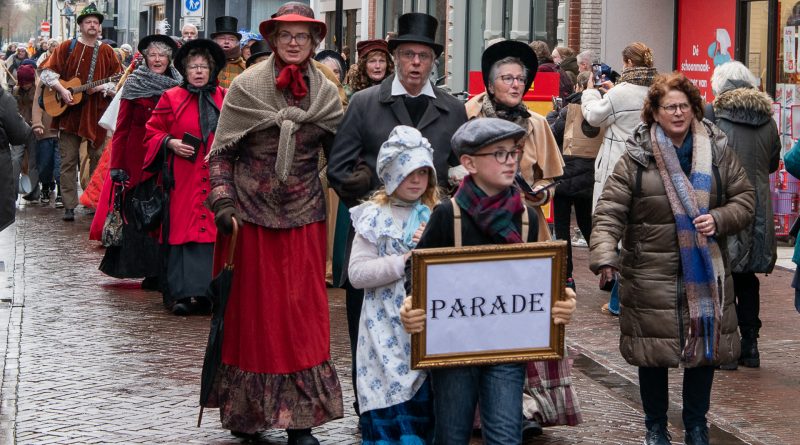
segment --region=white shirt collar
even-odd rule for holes
[[[415,96],[410,94],[402,84],[399,79],[399,75],[395,74],[392,84],[391,95],[396,96],[408,95],[410,97],[417,97],[420,95],[426,95],[432,98],[437,99],[433,89],[431,82],[425,82],[425,83],[419,95]]]

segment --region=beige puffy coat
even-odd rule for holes
[[[652,367],[707,366],[700,341],[694,358],[690,363],[683,362],[681,352],[688,336],[689,311],[683,285],[675,221],[653,154],[648,125],[641,124],[628,141],[625,151],[608,179],[595,211],[591,238],[590,267],[596,274],[603,265],[615,266],[620,271],[621,329],[620,352],[627,362],[636,366]],[[725,236],[734,234],[751,224],[754,203],[754,190],[733,151],[728,147],[725,134],[708,121],[704,120],[713,151],[712,160],[714,177],[711,188],[710,212],[716,223],[719,243],[726,265],[721,333],[717,357],[711,364],[728,363],[738,358],[740,351],[732,281],[728,259]],[[619,255],[615,251],[620,239],[622,243]]]

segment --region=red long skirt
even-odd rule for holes
[[[225,312],[222,357],[222,362],[248,372],[276,374],[287,374],[314,367],[330,360],[330,326],[328,302],[325,281],[326,227],[324,222],[319,222],[289,229],[272,229],[245,223],[239,232],[234,259],[234,275],[229,301]],[[227,256],[228,238],[218,235],[214,258],[215,275],[220,270]]]

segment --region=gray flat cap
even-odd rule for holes
[[[517,141],[526,134],[526,130],[514,123],[503,119],[495,118],[476,118],[468,121],[456,130],[451,139],[451,145],[453,150],[458,157],[465,154],[469,155],[477,152],[482,148],[502,140],[509,139]]]

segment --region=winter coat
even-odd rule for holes
[[[128,186],[131,188],[140,183],[143,172],[142,168],[147,148],[143,145],[146,129],[146,124],[151,116],[160,96],[131,99],[120,99],[116,130],[113,134],[111,158],[108,169],[123,169],[130,177]]]
[[[755,189],[755,210],[754,219],[750,227],[733,236],[728,237],[728,247],[732,272],[770,273],[777,258],[777,244],[775,236],[771,191],[769,183],[769,174],[777,170],[780,158],[781,146],[777,126],[772,118],[772,99],[766,94],[752,88],[734,88],[719,94],[714,101],[713,106],[716,124],[727,136],[732,149],[737,155]]]
[[[688,335],[689,310],[684,287],[674,215],[653,155],[649,126],[642,124],[635,129],[622,156],[608,179],[595,211],[590,249],[590,267],[596,274],[602,266],[612,266],[620,271],[620,351],[625,360],[632,365],[646,367],[676,367],[680,364],[691,367],[710,364],[704,358],[701,341],[692,362],[682,361],[682,351]],[[716,223],[718,241],[725,263],[724,301],[722,307],[721,331],[715,364],[732,362],[739,357],[740,349],[732,279],[730,274],[725,237],[736,233],[751,223],[754,198],[753,188],[733,151],[727,147],[726,135],[707,120],[703,120],[711,143],[713,177],[710,193],[709,211]],[[618,255],[616,249],[621,239],[621,248]]]
[[[34,99],[34,104],[32,108],[32,128],[35,129],[39,128],[43,131],[42,135],[36,135],[37,140],[41,140],[58,137],[58,130],[51,128],[52,121],[52,117],[44,111],[44,110],[39,104],[39,98],[43,92],[43,87],[40,80],[37,77],[36,88]]]
[[[392,96],[391,92],[394,75],[386,78],[381,84],[356,92],[352,97],[339,128],[328,161],[328,179],[330,184],[345,203],[351,207],[381,185],[375,172],[377,156],[381,145],[386,141],[391,130],[398,125],[414,126],[401,96]],[[429,100],[427,108],[419,122],[415,127],[429,140],[434,150],[433,158],[436,171],[438,184],[443,187],[448,187],[448,167],[458,165],[458,161],[452,153],[450,140],[454,132],[467,120],[463,103],[438,87],[432,87],[437,98]],[[364,162],[372,173],[369,186],[355,192],[343,189],[342,185],[349,179],[358,162]]]
[[[641,120],[641,113],[645,99],[647,95],[648,87],[623,82],[611,88],[602,98],[598,89],[586,89],[582,95],[582,102],[584,118],[590,125],[606,127],[604,142],[595,161],[595,180],[593,194],[593,208],[595,208],[606,180],[612,172],[617,161],[625,150],[626,141]]]
[[[519,163],[520,175],[533,187],[548,185],[563,174],[564,163],[556,141],[545,118],[535,113],[530,113],[528,120],[528,131],[523,140],[523,153]],[[483,113],[483,102],[490,99],[488,94],[484,92],[467,101],[466,108],[468,118],[485,117]],[[549,229],[541,206],[536,206],[539,224],[538,240],[546,240],[551,238]]]
[[[794,145],[794,147],[784,155],[784,165],[787,172],[796,178],[800,178],[800,141]],[[795,242],[794,251],[792,261],[800,266],[800,242]]]
[[[18,178],[13,178],[11,158],[10,145],[24,145],[30,137],[31,129],[18,112],[16,100],[4,90],[0,90],[0,232],[14,222],[16,205]]]
[[[201,144],[193,161],[187,158],[168,154],[167,158],[172,163],[174,186],[170,191],[169,224],[168,244],[175,245],[190,243],[215,243],[216,227],[214,223],[214,215],[204,204],[210,190],[208,162],[204,159],[213,142],[214,134],[211,133],[206,144]],[[186,132],[201,138],[199,115],[198,95],[191,93],[185,88],[178,86],[168,90],[163,94],[146,125],[146,134],[144,142],[147,152],[144,159],[144,169],[149,170],[162,161],[162,146],[167,142],[167,138],[182,139]],[[226,90],[218,86],[211,95],[216,105],[220,110]]]
[[[556,141],[561,151],[564,162],[563,174],[559,179],[559,183],[556,187],[556,195],[586,198],[591,198],[594,181],[594,167],[595,157],[588,157],[568,155],[564,155],[564,134],[570,107],[581,107],[582,92],[571,94],[566,100],[567,104],[558,111],[552,111],[548,113],[547,120]],[[590,126],[587,122],[586,125],[589,130],[600,132],[602,128]]]

